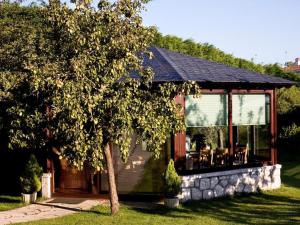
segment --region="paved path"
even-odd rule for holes
[[[40,202],[23,207],[7,211],[0,212],[0,223],[1,225],[14,223],[25,222],[36,220],[47,219],[59,217],[67,215],[85,210],[88,210],[93,207],[100,204],[107,202],[107,200],[100,200],[77,198],[53,198],[55,199],[50,199],[46,201]]]

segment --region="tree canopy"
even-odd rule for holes
[[[5,31],[2,35],[3,44],[0,57],[3,64],[1,72],[1,100],[6,106],[3,113],[11,117],[11,121],[8,125],[11,147],[18,146],[26,148],[39,148],[49,143],[56,144],[60,156],[66,158],[72,165],[82,168],[86,163],[92,166],[97,170],[108,168],[112,213],[116,213],[118,209],[118,201],[115,183],[114,172],[109,145],[113,143],[119,147],[122,158],[125,162],[129,153],[129,146],[132,134],[136,132],[147,145],[147,150],[158,156],[162,146],[170,134],[184,130],[184,123],[181,107],[173,100],[177,95],[191,91],[199,92],[197,85],[190,83],[176,85],[171,83],[157,84],[152,82],[153,71],[142,64],[145,57],[152,57],[148,49],[155,35],[155,28],[143,26],[140,14],[145,0],[120,0],[113,3],[106,1],[100,1],[97,9],[93,8],[88,2],[81,1],[75,2],[75,8],[71,9],[60,1],[52,0],[47,6],[37,8],[40,18],[36,24],[27,24],[29,20],[9,23],[13,18],[3,19],[2,25]],[[130,76],[133,71],[138,77]],[[32,145],[36,143],[41,145]]]

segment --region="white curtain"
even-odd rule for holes
[[[185,118],[187,127],[197,127],[218,126],[227,125],[227,95],[223,94],[204,94],[199,97],[195,97],[191,95],[186,96],[185,101]]]
[[[232,101],[232,113],[233,125],[265,125],[266,123],[266,95],[262,94],[233,94]]]

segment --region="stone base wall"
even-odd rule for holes
[[[264,190],[268,190],[280,188],[281,184],[281,165],[277,164],[278,165],[249,168],[238,169],[218,172],[199,174],[192,175],[182,176],[182,192],[179,197],[182,203],[191,200],[206,200],[219,197],[227,196],[231,196],[235,194],[242,193],[248,193],[255,192],[259,189]]]

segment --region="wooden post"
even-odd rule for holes
[[[233,154],[233,131],[232,114],[232,90],[229,90],[228,93],[228,132],[229,152],[230,157],[233,156],[234,152]]]
[[[184,169],[185,162],[186,156],[186,150],[185,146],[186,138],[186,133],[184,132],[182,133],[178,133],[174,135],[173,143],[174,149],[173,148],[174,154],[174,161],[177,169]],[[185,100],[184,96],[180,95],[175,98],[176,103],[177,103],[181,104],[183,108],[183,112],[181,113],[185,114]]]
[[[276,93],[275,89],[271,92],[270,99],[270,112],[271,116],[270,120],[271,130],[271,161],[272,165],[276,164],[277,162],[277,144],[276,146],[277,140],[277,116],[276,97]]]

